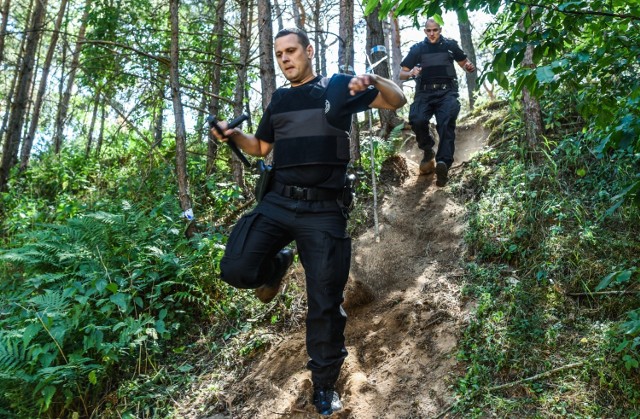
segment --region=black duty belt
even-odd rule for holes
[[[421,90],[444,90],[454,88],[454,84],[452,83],[426,83],[421,85]]]
[[[274,182],[272,186],[271,190],[285,197],[298,200],[321,201],[335,200],[342,194],[341,190],[312,187],[303,187],[292,185],[286,185],[279,182]]]

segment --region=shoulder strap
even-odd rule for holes
[[[315,99],[317,99],[321,98],[324,94],[329,84],[330,79],[326,77],[322,77],[317,83],[315,83],[310,93],[311,97]]]

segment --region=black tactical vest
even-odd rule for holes
[[[327,95],[328,78],[321,78],[313,88],[311,95],[314,106],[310,108],[279,113],[272,115],[271,119],[276,141],[274,147],[274,164],[276,168],[283,168],[316,164],[331,165],[347,165],[350,159],[349,137],[347,132],[330,125],[327,119],[326,114],[328,104]]]

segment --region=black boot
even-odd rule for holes
[[[440,187],[444,187],[446,184],[448,180],[448,167],[446,163],[442,161],[438,161],[435,168],[436,176],[436,185]]]
[[[342,404],[339,397],[338,393],[331,387],[325,388],[314,388],[313,399],[313,403],[316,408],[318,413],[324,415],[329,415],[342,409]]]
[[[292,249],[283,249],[276,255],[277,263],[276,270],[270,281],[256,289],[254,292],[257,298],[262,302],[266,304],[273,300],[278,293],[283,279],[288,269],[291,265],[293,261],[295,253]]]

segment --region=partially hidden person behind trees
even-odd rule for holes
[[[316,74],[312,65],[314,50],[305,32],[296,28],[282,30],[276,34],[274,44],[277,63],[291,87],[276,89],[254,135],[245,133],[238,129],[227,129],[227,122],[220,123],[226,137],[247,153],[254,156],[266,156],[273,148],[273,177],[269,190],[255,208],[240,219],[231,232],[220,266],[222,279],[234,287],[254,289],[257,297],[264,303],[270,302],[278,293],[283,279],[294,258],[294,251],[285,247],[295,240],[299,258],[305,270],[308,305],[306,324],[306,342],[313,387],[313,402],[318,412],[326,416],[342,407],[335,385],[347,353],[344,334],[346,315],[341,305],[350,267],[351,253],[351,240],[347,232],[348,211],[342,198],[347,180],[347,166],[350,160],[349,133],[353,114],[370,108],[397,109],[405,104],[406,100],[400,88],[390,80],[373,74],[357,75],[336,74],[329,78]],[[213,134],[222,141],[227,140],[213,129]]]
[[[415,134],[419,148],[425,152],[420,165],[420,174],[436,173],[436,184],[441,187],[446,185],[448,178],[448,172],[454,160],[456,122],[460,109],[458,86],[455,68],[453,64],[454,59],[466,72],[472,72],[476,70],[456,41],[442,36],[442,27],[432,18],[428,18],[424,30],[426,36],[425,40],[412,46],[409,52],[401,63],[400,80],[406,80],[414,77],[416,81],[414,102],[410,105],[409,122]],[[435,142],[429,132],[429,120],[435,115],[436,121],[436,130],[440,139],[436,154],[433,149]]]

